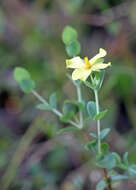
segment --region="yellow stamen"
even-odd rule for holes
[[[90,69],[91,67],[91,65],[88,59],[88,57],[86,57],[84,58],[85,64],[85,69]]]

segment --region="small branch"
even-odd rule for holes
[[[76,85],[77,89],[77,91],[78,101],[82,103],[82,96],[81,89],[80,85]],[[83,127],[83,112],[81,110],[79,113],[80,125],[81,130]]]
[[[100,132],[100,120],[97,120],[97,128],[98,142],[98,152],[100,155],[101,151],[101,145]],[[96,111],[98,115],[99,113],[99,103],[98,94],[97,90],[94,90],[95,97],[96,105]]]
[[[35,97],[37,97],[37,99],[41,102],[46,105],[49,105],[47,101],[35,91],[32,92]],[[57,116],[62,117],[63,115],[61,112],[56,109],[53,108],[52,110]],[[73,121],[70,121],[69,123],[74,126],[78,128],[80,128],[78,124]]]
[[[111,190],[112,190],[111,181],[111,179],[109,175],[108,174],[107,170],[104,168],[103,169],[104,176],[105,178],[106,183],[107,181],[108,189]]]

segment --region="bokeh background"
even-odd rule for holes
[[[2,0],[0,2],[0,175],[3,183],[9,184],[9,190],[94,190],[97,183],[103,176],[101,172],[94,164],[94,158],[89,152],[85,151],[83,146],[84,142],[83,138],[78,134],[56,135],[56,131],[61,128],[67,126],[51,113],[37,110],[35,106],[38,102],[33,95],[27,95],[22,92],[13,77],[13,71],[16,66],[20,66],[26,68],[36,82],[38,92],[47,99],[51,93],[57,92],[58,104],[59,109],[62,110],[63,101],[67,99],[75,100],[77,97],[75,88],[66,76],[65,60],[67,56],[61,37],[63,29],[67,25],[74,27],[77,31],[79,36],[78,38],[81,44],[81,56],[86,56],[90,57],[96,54],[101,46],[108,51],[107,61],[112,61],[112,67],[107,70],[103,86],[100,92],[100,97],[101,107],[110,109],[108,115],[102,122],[102,127],[111,127],[111,132],[108,138],[111,151],[116,151],[122,156],[124,152],[129,152],[129,159],[130,163],[136,163],[136,1],[132,0],[102,0],[100,1],[92,0]],[[132,190],[136,189],[136,184],[134,180],[120,182],[114,185],[114,188],[120,190]],[[87,100],[93,100],[93,96],[86,87],[82,87],[83,93],[83,97]],[[87,131],[91,131],[95,129],[95,123],[91,121],[87,125]]]

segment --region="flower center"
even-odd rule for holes
[[[88,57],[86,57],[84,58],[85,64],[85,69],[90,69],[91,67],[91,65],[88,59]]]

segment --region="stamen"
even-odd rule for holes
[[[85,57],[84,59],[85,63],[85,67],[86,69],[90,69],[91,67],[91,65],[88,59],[88,57]]]

